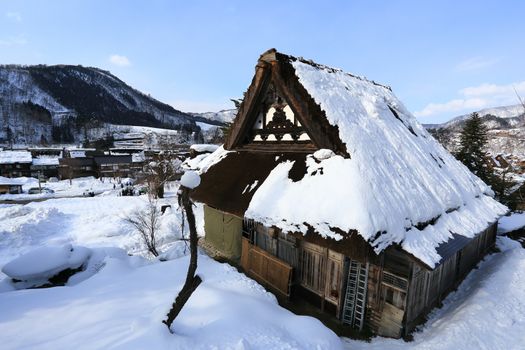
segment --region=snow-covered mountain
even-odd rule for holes
[[[0,131],[0,143],[24,143],[28,144],[78,142],[89,137],[91,130],[95,128],[106,128],[110,125],[130,125],[191,131],[197,131],[198,127],[192,115],[177,110],[131,87],[107,71],[96,68],[66,65],[47,66],[43,65],[32,66],[0,65],[0,118],[4,124]]]
[[[196,121],[212,125],[224,126],[225,125],[232,122],[235,117],[237,113],[237,109],[229,109],[225,110],[222,110],[218,112],[193,113],[191,113],[195,118]]]
[[[203,138],[205,142],[210,143],[220,144],[224,142],[224,127],[232,123],[237,113],[237,109],[229,109],[225,110],[222,110],[218,112],[191,113],[194,117],[198,125],[201,129]]]
[[[484,109],[477,112],[480,116],[488,128],[488,150],[492,155],[505,154],[511,154],[525,160],[525,108],[521,105],[511,105]],[[458,136],[470,114],[466,114],[454,118],[449,121],[442,124],[428,124],[424,126],[436,135],[436,131],[440,139],[450,151],[454,151],[457,146]]]
[[[477,111],[478,114],[483,118],[486,125],[491,129],[495,129],[519,127],[525,126],[525,108],[520,104],[515,105],[505,106],[488,108]],[[454,118],[447,122],[440,124],[426,124],[427,128],[434,129],[438,128],[455,129],[461,129],[463,126],[465,121],[469,118],[471,114],[465,114]]]

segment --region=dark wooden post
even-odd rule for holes
[[[179,196],[179,205],[182,205],[184,211],[185,211],[188,222],[190,233],[190,263],[189,265],[185,283],[172,305],[172,306],[167,315],[167,319],[162,321],[167,326],[171,333],[172,332],[170,328],[173,321],[178,315],[187,301],[188,301],[192,294],[202,281],[200,277],[195,274],[197,267],[198,240],[195,221],[195,218],[192,207],[193,204],[189,196],[190,189],[183,186],[181,186]]]

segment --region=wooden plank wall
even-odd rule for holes
[[[382,336],[398,338],[402,335],[404,311],[399,309],[394,306],[387,303],[384,303],[381,320],[381,323],[379,329],[379,334]]]
[[[247,238],[243,237],[242,244],[241,265],[247,274],[252,276],[261,283],[265,284],[274,290],[286,296],[290,296],[290,287],[293,267],[290,265],[259,248],[251,244]]]
[[[408,296],[407,301],[405,333],[410,332],[423,318],[431,309],[437,305],[447,296],[449,292],[456,288],[459,284],[494,244],[497,225],[493,224],[469,242],[464,248],[453,255],[443,262],[435,269],[430,271],[421,269],[416,263],[413,263]]]
[[[479,260],[480,255],[479,246],[479,239],[481,235],[478,235],[464,247],[461,251],[460,261],[458,270],[459,274],[456,279],[460,278],[464,278],[476,264]],[[486,230],[483,234],[486,234]]]
[[[427,273],[427,271],[415,264],[409,286],[409,291],[407,296],[406,309],[406,320],[412,320],[424,310],[427,304],[427,294],[429,287],[429,283],[431,279],[430,274],[434,274],[436,272],[431,273]]]
[[[300,282],[302,286],[320,296],[324,296],[325,289],[326,265],[326,261],[328,257],[326,248],[306,242],[302,242],[301,257],[302,264]]]
[[[444,294],[454,288],[455,283],[455,279],[457,260],[458,254],[455,254],[444,262],[442,263],[441,268],[441,274],[439,288],[439,298],[437,299],[442,299]]]
[[[379,329],[381,321],[381,310],[382,312],[381,303],[381,279],[382,267],[374,264],[370,264],[369,266],[367,298],[367,302],[366,323],[372,332],[377,333]]]

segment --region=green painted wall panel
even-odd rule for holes
[[[242,219],[237,217],[217,210],[205,205],[204,208],[205,230],[205,237],[206,241],[218,250],[227,258],[238,263],[241,255]]]

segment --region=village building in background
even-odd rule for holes
[[[12,178],[17,177],[27,177],[31,176],[31,172],[32,156],[30,152],[23,150],[9,150],[7,151],[0,151],[0,176]]]
[[[22,189],[23,183],[20,182],[15,179],[4,178],[0,178],[0,194],[19,194],[23,192]]]

